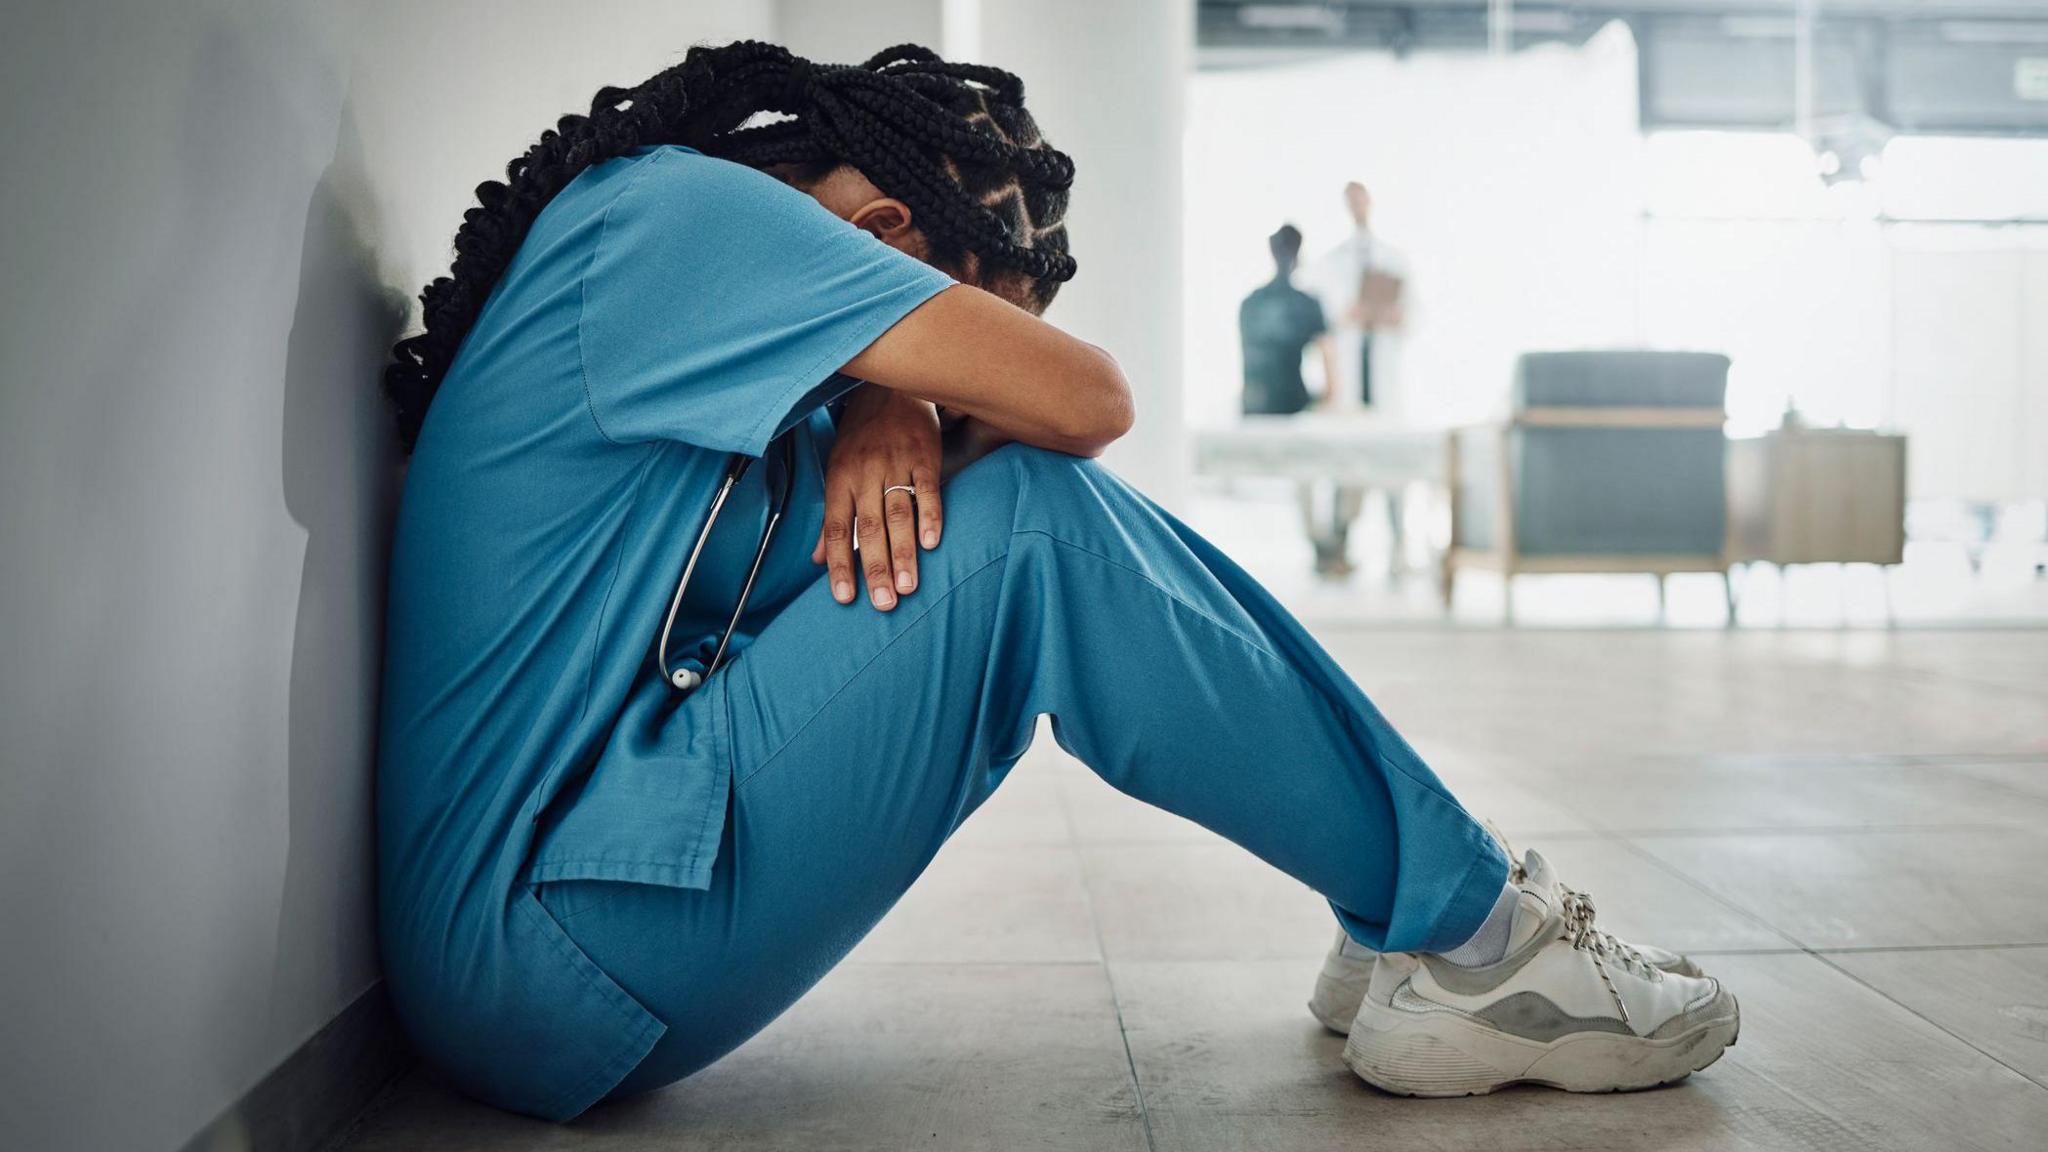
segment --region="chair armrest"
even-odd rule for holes
[[[1632,407],[1552,406],[1527,407],[1516,414],[1511,422],[1518,427],[1602,427],[1644,429],[1679,429],[1722,428],[1726,421],[1725,410],[1719,407]]]

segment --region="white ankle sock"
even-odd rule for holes
[[[1505,884],[1487,918],[1469,940],[1440,954],[1444,960],[1462,967],[1477,967],[1496,963],[1506,956],[1510,943],[1514,918],[1519,902],[1519,891],[1513,884]]]

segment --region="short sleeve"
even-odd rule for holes
[[[1310,338],[1320,337],[1328,331],[1323,308],[1318,298],[1314,295],[1304,294],[1299,301],[1299,312],[1304,336]]]
[[[836,371],[915,308],[953,283],[949,277],[835,217],[809,196],[760,172],[675,147],[652,151],[604,214],[583,283],[578,333],[585,388],[592,417],[605,437],[620,443],[668,440],[759,456],[778,433],[856,383]]]

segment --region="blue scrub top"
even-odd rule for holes
[[[650,655],[676,582],[731,452],[758,456],[786,429],[799,467],[790,517],[779,530],[735,645],[742,645],[822,571],[811,564],[831,424],[821,405],[856,383],[835,371],[951,280],[828,213],[816,201],[760,172],[668,145],[605,162],[582,173],[543,210],[469,335],[431,406],[413,455],[396,532],[390,582],[377,798],[381,942],[393,1000],[420,1049],[470,1093],[502,1107],[559,1120],[577,1115],[627,1075],[665,1028],[579,951],[531,894],[540,881],[587,879],[705,888],[720,843],[731,773],[722,675],[684,699],[665,686]],[[670,648],[708,653],[731,610],[766,516],[765,467],[755,467],[719,519]]]

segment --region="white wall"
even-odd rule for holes
[[[1790,398],[1811,421],[1900,428],[1910,434],[1909,486],[1918,498],[2011,501],[2048,497],[2048,344],[2038,337],[2048,300],[2048,226],[1997,223],[2010,218],[2048,218],[2048,141],[1900,137],[1883,152],[1875,182],[1826,188],[1814,178],[1810,150],[1790,136],[1682,133],[1652,137],[1644,151],[1651,216],[1643,222],[1642,340],[1716,347],[1731,354],[1730,411],[1737,425],[1755,428],[1775,423]]]
[[[691,41],[768,33],[767,3],[371,3],[334,24],[325,5],[254,0],[102,0],[30,7],[11,17],[0,60],[8,116],[0,119],[0,269],[0,751],[0,1147],[106,1151],[177,1148],[372,983],[370,776],[386,522],[394,461],[376,377],[409,295],[441,268],[468,193],[560,112],[583,106],[601,82],[636,81],[679,56]]]
[[[1075,159],[1077,173],[1068,216],[1070,239],[1080,270],[1050,308],[1047,318],[1114,353],[1131,381],[1137,404],[1137,424],[1106,454],[1105,462],[1169,508],[1179,505],[1186,475],[1182,316],[1177,304],[1182,277],[1183,151],[1186,87],[1192,47],[1192,6],[1181,0],[982,0],[978,16],[980,44],[969,57],[1008,69],[1024,78],[1027,103],[1048,139]]]
[[[341,131],[346,66],[338,39],[303,10],[255,3],[40,5],[12,22],[0,58],[7,87],[0,325],[0,800],[0,1020],[0,1143],[24,1149],[174,1148],[374,979],[369,910],[368,723],[374,687],[386,463],[374,375],[391,322],[369,255],[341,205],[361,177]]]
[[[599,86],[633,84],[682,59],[690,46],[769,37],[774,29],[772,0],[438,0],[428,5],[402,0],[363,0],[356,7],[352,104],[363,125],[365,168],[380,176],[372,191],[388,276],[411,292],[448,267],[451,238],[480,181],[503,178],[503,165],[566,112],[585,112]]]

